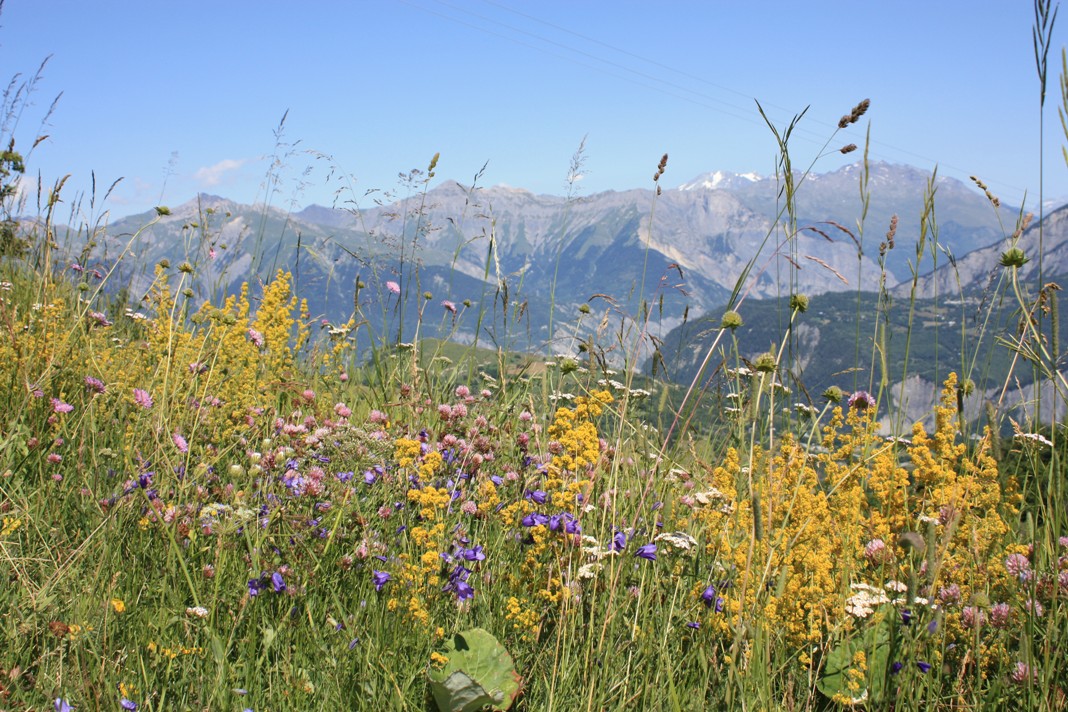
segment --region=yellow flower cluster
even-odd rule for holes
[[[404,468],[409,467],[417,461],[421,454],[421,445],[419,441],[409,438],[401,437],[394,440],[394,457],[399,467]]]
[[[784,638],[788,644],[806,647],[826,641],[828,621],[843,620],[843,604],[851,585],[860,582],[881,586],[892,579],[906,581],[919,576],[930,597],[941,588],[957,585],[965,606],[975,593],[1006,596],[1013,583],[1002,562],[1012,552],[1010,523],[1020,500],[1014,487],[1003,493],[991,451],[990,432],[971,451],[960,441],[956,407],[956,377],[952,374],[945,382],[931,435],[916,424],[907,451],[912,474],[899,462],[904,446],[878,436],[870,411],[835,409],[822,436],[823,454],[811,455],[789,435],[782,437],[773,456],[756,445],[744,460],[734,448],[729,450],[723,462],[711,469],[711,480],[695,490],[691,524],[704,529],[708,553],[715,557],[730,586],[719,586],[717,595],[724,597],[724,615],[710,618],[714,631],[735,630],[740,621]],[[922,557],[910,556],[896,544],[903,535],[911,532],[926,541],[926,553]],[[959,616],[950,613],[948,630]],[[867,548],[876,539],[881,546]]]
[[[534,641],[538,637],[540,614],[514,596],[510,596],[507,600],[505,606],[506,612],[505,619],[510,621],[513,629],[523,640]]]
[[[562,452],[553,456],[552,464],[559,470],[571,472],[578,472],[596,463],[600,455],[599,437],[592,419],[602,414],[604,406],[614,401],[609,391],[601,390],[576,399],[576,405],[574,409],[563,407],[557,408],[553,421],[548,430],[549,436],[559,443]]]
[[[188,647],[182,646],[176,649],[159,646],[155,641],[150,641],[146,647],[148,651],[154,655],[158,655],[169,660],[172,660],[180,656],[197,655],[203,655],[203,647]]]
[[[419,489],[413,488],[409,489],[407,493],[408,500],[420,507],[420,516],[425,520],[430,521],[436,519],[436,511],[446,508],[451,500],[451,496],[448,490],[444,488],[436,488],[432,486],[427,486]]]

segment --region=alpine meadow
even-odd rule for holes
[[[8,83],[0,116],[0,650],[0,710],[736,710],[1068,710],[1068,370],[1059,294],[1068,277],[1068,206],[1010,207],[977,175],[969,185],[871,160],[875,128],[862,146],[839,135],[879,114],[879,98],[850,97],[816,153],[795,147],[807,110],[782,125],[754,107],[779,158],[772,177],[712,175],[674,191],[662,186],[671,156],[646,156],[651,182],[640,190],[579,198],[584,145],[565,168],[573,191],[561,198],[463,183],[431,184],[448,155],[434,155],[387,193],[344,196],[336,207],[291,211],[206,196],[115,221],[108,216],[106,186],[77,198],[34,177],[33,150],[48,137],[18,121],[38,95],[45,65]],[[1056,104],[1058,143],[1068,145],[1068,58],[1050,45],[1058,7],[1035,0],[1033,28],[1037,116]],[[902,185],[892,202],[872,200],[874,184]],[[856,163],[832,172],[824,163],[845,153]]]

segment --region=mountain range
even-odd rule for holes
[[[812,295],[838,291],[871,291],[910,279],[926,189],[934,187],[939,243],[953,256],[1002,242],[1016,211],[1002,206],[1000,217],[985,196],[963,182],[931,175],[908,165],[850,164],[832,172],[795,176],[796,207],[793,223],[785,213],[781,178],[712,172],[664,192],[640,189],[568,198],[535,194],[518,188],[465,186],[450,180],[423,192],[417,185],[407,196],[374,202],[362,209],[341,209],[312,205],[298,212],[239,204],[218,196],[200,195],[147,227],[155,213],[134,215],[111,222],[95,256],[107,263],[136,235],[130,247],[138,257],[122,270],[132,293],[147,287],[156,260],[189,261],[199,271],[200,299],[234,292],[244,280],[269,279],[277,267],[293,270],[313,312],[332,322],[346,320],[351,313],[357,279],[369,285],[360,298],[379,303],[383,321],[395,310],[382,286],[393,280],[409,291],[432,293],[434,300],[481,303],[496,298],[496,321],[482,326],[500,328],[508,318],[525,332],[526,349],[552,351],[592,326],[575,326],[578,305],[586,303],[607,317],[653,315],[660,336],[688,319],[721,307],[736,290],[750,298],[774,297],[792,290]],[[893,214],[898,216],[897,249],[886,252],[883,274],[878,255]],[[453,337],[474,339],[470,324],[464,323]],[[869,195],[865,212],[860,189],[865,174]],[[759,254],[742,284],[737,283],[750,261]]]

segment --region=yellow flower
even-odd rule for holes
[[[125,612],[126,608],[125,604],[123,600],[118,598],[112,598],[110,601],[110,605],[116,614],[121,614]]]
[[[0,537],[5,537],[17,530],[22,524],[21,519],[8,517],[4,517],[2,528],[0,528]]]

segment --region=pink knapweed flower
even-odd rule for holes
[[[389,292],[395,295],[400,295],[400,285],[395,281],[386,281],[386,287]]]
[[[440,305],[447,311],[455,315],[457,311],[456,304],[451,301],[447,300],[443,300]]]
[[[68,413],[73,410],[73,406],[64,402],[57,398],[52,398],[51,401],[54,413]]]

